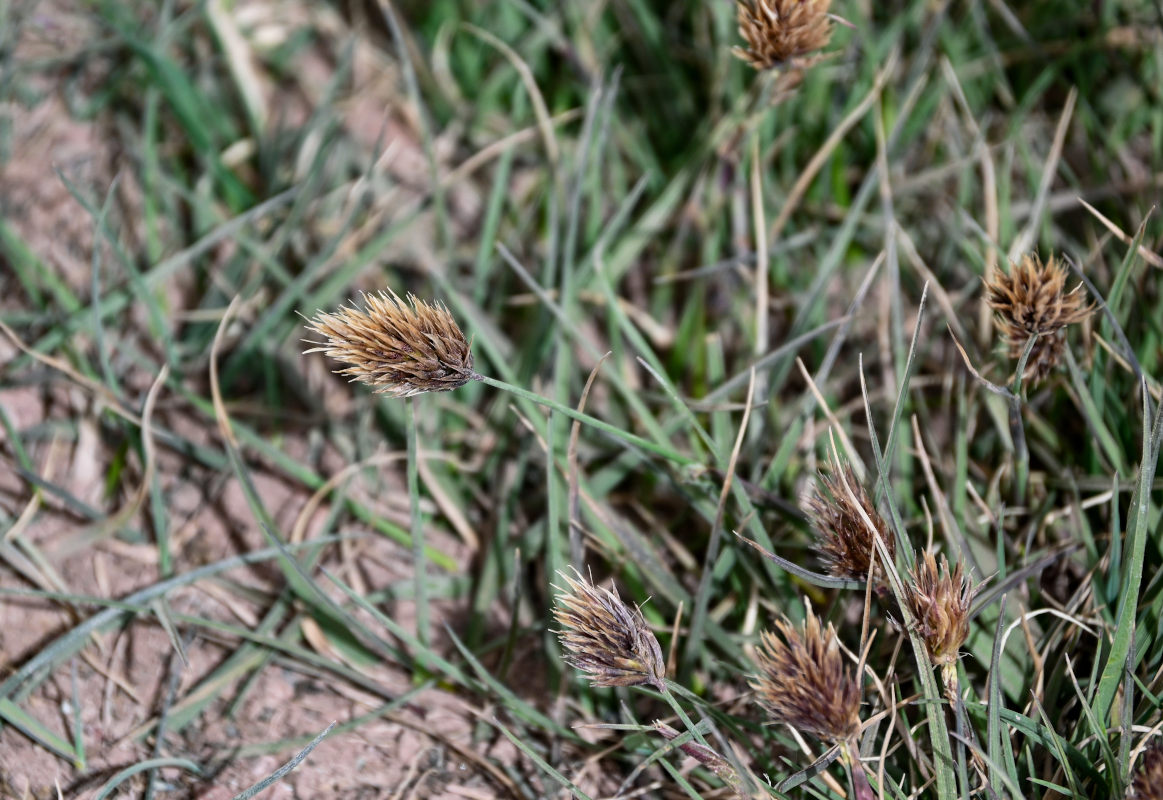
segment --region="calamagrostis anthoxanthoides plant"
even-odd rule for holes
[[[803,67],[811,63],[806,57],[826,46],[831,36],[831,21],[828,13],[831,0],[737,0],[737,16],[739,33],[746,43],[746,48],[735,47],[733,52],[757,70],[766,70],[786,65]]]
[[[597,587],[576,573],[572,576],[559,572],[569,589],[558,595],[558,604],[553,613],[561,628],[558,634],[565,651],[567,663],[585,674],[593,686],[603,687],[647,685],[664,692],[665,664],[657,638],[647,625],[639,609],[628,606],[621,600],[616,590]]]
[[[1066,346],[1064,330],[1068,325],[1082,321],[1091,313],[1092,307],[1085,302],[1081,284],[1067,291],[1068,270],[1052,256],[1044,264],[1036,254],[1028,254],[1011,266],[1008,274],[998,271],[985,286],[987,302],[995,313],[995,322],[1011,359],[1019,360],[1032,337],[1036,336],[1021,379],[1037,384],[1042,381],[1061,363]]]
[[[453,390],[478,377],[474,371],[470,344],[445,306],[439,303],[429,304],[409,294],[407,303],[390,291],[364,295],[364,308],[344,307],[333,313],[320,312],[308,323],[308,328],[326,339],[304,353],[321,352],[348,365],[336,372],[369,385],[375,392],[397,397],[407,397],[429,392]]]
[[[952,569],[943,553],[939,565],[932,552],[924,552],[909,572],[905,584],[905,599],[918,633],[924,641],[931,665],[940,669],[947,691],[957,693],[956,665],[960,648],[968,637],[970,611],[977,589],[966,574],[960,560]]]
[[[377,294],[364,294],[364,308],[344,307],[333,313],[319,311],[306,325],[310,331],[323,337],[326,341],[306,340],[313,346],[304,353],[322,352],[346,365],[337,372],[370,386],[376,392],[395,397],[408,397],[424,393],[456,389],[471,381],[477,381],[549,408],[631,444],[680,464],[690,466],[698,462],[665,446],[650,441],[532,392],[474,371],[470,343],[444,304],[429,304],[410,295],[407,304],[390,291]]]
[[[818,537],[816,548],[828,572],[835,577],[864,581],[868,578],[876,550],[873,529],[883,542],[890,556],[894,556],[896,543],[887,523],[877,510],[870,497],[850,465],[840,466],[833,461],[828,474],[820,473],[816,486],[805,502],[808,518]],[[883,567],[877,554],[873,579],[879,583],[883,578]]]
[[[666,679],[666,667],[657,638],[647,625],[639,609],[624,604],[616,590],[599,588],[575,570],[573,576],[558,572],[568,587],[558,595],[554,616],[561,627],[557,633],[566,652],[565,661],[585,674],[594,687],[646,686],[658,690],[700,745],[709,746],[671,691],[672,683]]]
[[[858,758],[857,738],[861,729],[860,711],[862,695],[859,671],[848,668],[833,625],[829,622],[825,628],[808,605],[803,626],[796,627],[785,617],[775,623],[778,633],[766,631],[761,634],[757,657],[758,674],[752,677],[751,684],[759,700],[775,721],[784,723],[836,747],[852,782],[853,796],[859,800],[873,797]]]
[[[853,672],[847,668],[835,630],[830,622],[825,628],[809,607],[803,625],[797,628],[786,617],[775,622],[778,633],[766,631],[761,634],[757,657],[758,674],[752,678],[751,685],[761,703],[774,719],[831,744],[847,742],[860,731],[861,686]]]

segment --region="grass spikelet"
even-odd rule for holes
[[[951,568],[946,558],[942,553],[939,564],[932,552],[925,552],[916,562],[906,583],[906,599],[910,611],[915,618],[918,631],[924,641],[932,664],[940,668],[947,679],[959,655],[959,650],[969,635],[969,613],[976,590],[965,573],[961,562]]]
[[[397,397],[406,397],[429,392],[453,390],[476,378],[470,344],[446,307],[441,303],[429,304],[409,294],[407,303],[390,291],[364,295],[364,308],[342,307],[335,313],[318,312],[306,327],[325,338],[325,342],[307,341],[314,346],[303,353],[321,352],[347,365],[338,372],[370,386],[377,392]]]
[[[779,635],[770,631],[762,632],[757,657],[759,671],[750,684],[774,719],[827,742],[835,743],[846,742],[860,730],[861,687],[851,671],[846,668],[835,630],[831,623],[824,628],[809,606],[802,628],[798,628],[785,618],[775,622]]]
[[[568,652],[566,662],[586,674],[592,685],[599,687],[632,686],[651,686],[665,693],[665,664],[659,643],[638,609],[626,605],[615,591],[597,587],[575,571],[575,577],[559,572],[570,590],[557,596],[559,604],[554,610],[554,616],[563,629],[558,632],[561,643]]]
[[[873,534],[865,520],[866,514],[891,555],[895,556],[895,540],[886,522],[876,509],[870,497],[850,466],[832,463],[828,474],[821,473],[814,489],[804,503],[811,524],[818,536],[817,549],[821,559],[830,574],[837,577],[859,580],[867,580],[875,549]],[[880,575],[883,568],[878,564],[874,573]]]
[[[1052,255],[1044,264],[1036,254],[1027,254],[1005,274],[1000,271],[985,286],[987,302],[995,313],[995,322],[1011,359],[1019,360],[1031,336],[1037,336],[1022,376],[1023,380],[1038,383],[1044,380],[1062,360],[1066,345],[1064,331],[1066,326],[1083,320],[1092,312],[1092,306],[1086,304],[1081,284],[1070,290],[1066,290],[1067,270]]]
[[[739,33],[746,43],[746,48],[735,47],[733,52],[757,70],[767,70],[786,64],[797,66],[807,66],[806,56],[825,47],[830,40],[832,29],[829,14],[830,0],[738,0],[737,13]]]

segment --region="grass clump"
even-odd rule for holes
[[[1160,290],[1160,20],[1141,4],[855,3],[773,0],[709,3],[223,3],[0,3],[0,428],[0,619],[0,796],[188,798],[286,783],[300,796],[928,798],[1153,798],[1163,706],[1163,532],[1158,458],[1163,432],[1163,294]],[[314,309],[307,353],[295,309]]]

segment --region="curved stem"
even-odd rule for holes
[[[660,456],[683,466],[693,466],[701,463],[664,446],[656,444],[634,434],[622,430],[608,423],[525,389],[485,375],[474,374],[473,378],[489,385],[556,411],[633,445],[641,449]]]

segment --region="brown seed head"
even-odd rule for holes
[[[905,587],[906,600],[920,635],[926,644],[930,659],[934,666],[947,666],[956,663],[959,649],[969,635],[969,612],[976,590],[964,573],[961,561],[951,570],[946,557],[942,554],[939,567],[933,553],[926,552],[915,563]]]
[[[987,302],[994,311],[996,325],[1006,345],[1010,359],[1019,360],[1031,336],[1037,335],[1023,374],[1023,379],[1037,383],[1045,379],[1061,361],[1066,347],[1064,327],[1083,320],[1092,312],[1092,306],[1086,304],[1081,284],[1070,290],[1066,290],[1067,270],[1052,256],[1043,264],[1037,255],[1027,254],[1006,275],[999,270],[985,287]]]
[[[569,654],[565,657],[568,664],[587,674],[592,685],[602,687],[648,685],[660,690],[664,688],[665,666],[659,643],[638,609],[627,606],[615,591],[596,587],[575,571],[575,578],[560,572],[570,591],[558,595],[559,606],[554,609],[555,618],[562,627],[558,634],[562,644]]]
[[[303,352],[321,352],[346,364],[345,368],[335,371],[373,387],[378,392],[401,398],[427,392],[454,390],[474,378],[473,361],[469,343],[446,307],[440,303],[428,304],[409,294],[407,304],[390,291],[364,295],[365,308],[342,307],[335,313],[318,312],[315,318],[309,321],[308,329],[325,337],[325,342],[308,341],[317,346]]]
[[[861,686],[846,667],[834,628],[830,623],[824,629],[809,607],[803,627],[798,629],[785,618],[775,623],[782,638],[769,630],[762,633],[757,662],[760,672],[750,681],[761,702],[776,720],[828,742],[843,742],[860,731]]]
[[[867,492],[849,465],[838,467],[834,463],[829,474],[821,474],[815,488],[806,501],[808,517],[818,536],[817,550],[829,573],[833,576],[858,580],[867,579],[875,548],[872,533],[860,512],[861,508],[871,521],[891,556],[895,556],[895,539],[882,516],[878,512]],[[883,566],[878,556],[875,575],[882,575]],[[850,487],[856,501],[852,500],[846,487]]]
[[[1163,800],[1163,743],[1157,742],[1143,752],[1140,764],[1128,795],[1129,800]]]
[[[826,46],[831,36],[831,23],[828,12],[831,0],[737,0],[738,31],[747,44],[747,49],[736,47],[733,52],[757,70],[770,69],[788,63],[797,66],[807,66],[804,57]]]

